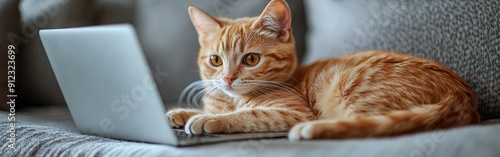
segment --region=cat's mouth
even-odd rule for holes
[[[229,90],[227,91],[235,90],[235,88],[231,85],[222,85],[223,90]]]
[[[225,93],[230,96],[233,97],[237,96],[242,95],[248,92],[246,89],[247,88],[244,88],[238,85],[234,85],[234,84],[232,85],[220,85],[219,88],[220,89]]]
[[[238,87],[233,85],[222,85],[220,86],[222,90],[230,92],[237,92],[241,90],[242,89]]]

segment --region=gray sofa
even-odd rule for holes
[[[195,60],[198,48],[196,33],[188,18],[186,7],[188,2],[169,0],[45,0],[6,0],[0,2],[0,18],[8,21],[0,24],[0,45],[3,50],[11,44],[17,47],[16,64],[16,106],[12,107],[7,104],[0,105],[0,131],[1,137],[0,156],[328,156],[487,156],[496,157],[500,156],[500,14],[500,2],[496,0],[463,1],[459,0],[376,0],[306,0],[288,1],[293,13],[293,29],[299,55],[304,63],[309,63],[321,58],[337,56],[357,51],[376,49],[402,52],[434,60],[448,66],[469,83],[478,97],[478,109],[484,121],[483,125],[473,126],[397,137],[343,140],[329,140],[290,142],[285,139],[269,139],[238,141],[178,148],[170,146],[126,141],[80,134],[74,125],[45,54],[37,33],[39,29],[122,23],[130,23],[134,25],[166,106],[171,102],[176,102],[181,90],[191,82],[199,79]],[[191,0],[190,3],[214,15],[233,18],[258,15],[267,4],[268,0],[215,0],[209,1]],[[5,68],[0,68],[1,95],[7,95]],[[11,124],[16,124],[14,138],[8,138],[11,134]],[[15,139],[15,150],[8,147],[11,139]],[[7,61],[6,53],[1,53],[2,61]],[[15,113],[15,122],[9,119],[11,113]]]

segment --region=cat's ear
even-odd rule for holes
[[[189,15],[192,22],[198,34],[199,42],[200,46],[204,46],[204,44],[207,40],[211,40],[214,36],[215,32],[221,28],[220,24],[216,19],[200,9],[196,8],[196,7],[189,5],[188,8]]]
[[[264,34],[271,35],[276,37],[282,42],[286,42],[290,39],[291,33],[291,13],[289,8],[287,4],[284,0],[272,0],[267,6],[257,20],[253,23],[252,28],[257,29],[261,29]]]

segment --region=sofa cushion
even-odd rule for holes
[[[164,101],[168,103],[171,102],[176,102],[182,90],[189,84],[196,80],[200,80],[197,64],[197,57],[199,48],[197,35],[188,15],[187,9],[188,3],[201,9],[216,17],[221,17],[236,18],[250,16],[259,16],[269,1],[265,0],[253,1],[243,1],[245,0],[213,1],[200,0],[192,1],[175,1],[149,0],[147,1],[138,1],[137,15],[135,24],[141,43],[142,48],[145,52],[147,58],[151,69],[154,74]],[[296,39],[299,55],[301,55],[305,48],[304,43],[306,27],[303,2],[301,1],[288,1],[291,10],[294,17],[292,21],[293,31]]]
[[[20,31],[19,27],[20,15],[18,7],[19,0],[4,0],[0,2],[0,19],[2,19],[0,26],[0,61],[2,65],[0,69],[0,97],[5,97],[9,94],[17,94],[15,93],[10,93],[7,84],[7,69],[8,55],[9,45],[12,45],[17,49],[14,51],[19,52],[17,48],[18,48],[17,37]],[[0,110],[6,110],[10,109],[10,105],[3,102],[0,106]]]
[[[500,153],[500,138],[499,134],[500,128],[499,124],[471,126],[440,131],[428,132],[396,137],[341,140],[323,140],[291,142],[286,139],[269,139],[236,141],[185,147],[176,147],[165,145],[125,141],[81,134],[75,126],[67,109],[59,106],[51,106],[44,108],[30,108],[18,113],[15,131],[15,142],[16,150],[9,149],[9,141],[0,143],[0,154],[7,157],[16,156],[117,156],[121,157],[166,156],[188,156],[201,157],[208,156],[227,157],[244,156],[273,157],[281,156],[314,157],[334,156],[347,157],[390,157],[395,156],[399,157],[430,156],[442,157],[451,156],[460,157],[485,156],[498,157]],[[0,111],[0,137],[10,137],[11,122],[7,121],[8,113]],[[141,127],[136,129],[141,132]]]
[[[347,1],[335,0],[316,0],[314,1],[305,1],[310,29],[308,37],[308,51],[305,62],[308,63],[321,58],[337,56],[358,51],[377,49],[389,51],[397,51],[430,59],[437,61],[449,67],[469,83],[478,98],[479,104],[479,109],[483,119],[500,118],[500,13],[498,9],[500,5],[500,1],[490,0],[473,1],[443,0],[438,1],[430,0],[421,1],[387,0],[378,1],[356,0]]]
[[[40,39],[38,33],[39,29],[71,27],[76,26],[89,25],[93,17],[92,5],[94,1],[82,0],[50,0],[46,1],[32,0],[23,0],[20,5],[20,9],[22,17],[21,34],[25,40],[21,43],[20,48],[21,51],[18,56],[18,62],[19,68],[17,73],[19,77],[19,88],[21,104],[64,104],[65,102],[56,80]]]

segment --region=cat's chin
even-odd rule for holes
[[[228,89],[222,89],[223,92],[227,95],[231,97],[239,97],[247,93],[249,92],[247,92],[242,90]]]

